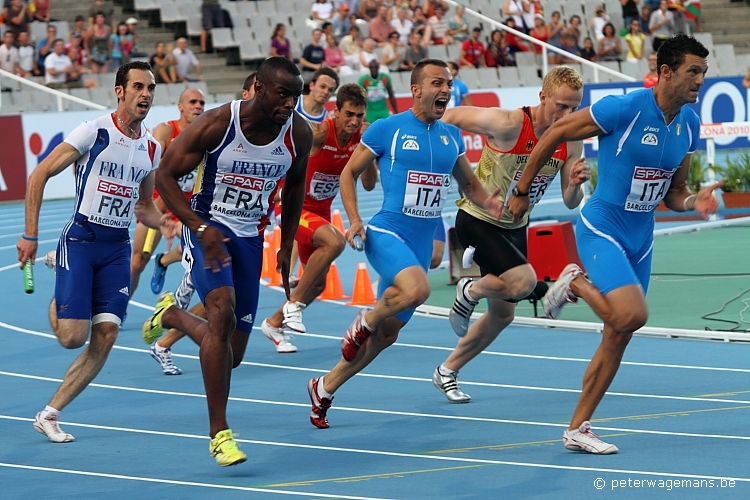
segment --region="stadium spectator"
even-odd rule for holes
[[[202,17],[202,30],[200,36],[200,53],[207,53],[207,45],[208,33],[214,28],[220,28],[225,27],[224,16],[221,6],[219,4],[218,0],[203,0],[201,7]]]
[[[409,42],[409,38],[414,24],[410,18],[411,14],[411,10],[408,8],[408,4],[403,4],[399,8],[395,17],[390,22],[392,27],[399,35],[399,41],[402,46],[408,46]]]
[[[15,40],[14,34],[9,30],[2,35],[2,45],[0,45],[0,68],[13,74],[21,75],[22,71],[19,65],[19,54],[18,49],[14,46]]]
[[[647,60],[649,71],[644,77],[643,84],[645,88],[651,88],[655,86],[658,80],[657,56],[657,52],[653,52],[648,55]]]
[[[639,21],[641,32],[650,37],[651,33],[649,25],[651,12],[651,7],[648,5],[644,5],[641,9],[639,17]]]
[[[646,35],[640,31],[640,22],[638,18],[633,18],[630,23],[629,28],[630,28],[628,34],[624,37],[628,47],[626,58],[627,61],[633,62],[637,62],[643,58],[646,38]]]
[[[82,45],[80,46],[84,47],[86,45],[85,41],[85,37],[87,33],[87,30],[85,26],[85,17],[79,14],[75,18],[73,26],[69,33],[69,43],[73,43],[73,35],[77,32],[81,38]]]
[[[472,102],[469,94],[470,92],[467,84],[458,78],[459,68],[455,62],[451,61],[447,61],[448,67],[453,77],[453,84],[451,88],[451,96],[446,108],[450,108],[460,106],[462,105],[471,106]]]
[[[453,40],[449,33],[449,24],[447,19],[445,16],[445,8],[439,4],[434,6],[435,15],[428,19],[432,31],[431,44],[442,45],[452,44]]]
[[[46,38],[37,42],[37,66],[41,72],[43,71],[46,57],[52,52],[52,46],[54,41],[57,37],[57,28],[53,25],[48,25],[46,31]]]
[[[175,60],[172,54],[173,49],[172,44],[166,46],[164,42],[157,42],[154,54],[151,56],[150,61],[155,77],[157,83],[169,84],[178,82],[178,78],[175,67]]]
[[[620,61],[622,57],[622,47],[620,39],[615,30],[614,26],[610,21],[603,26],[603,36],[598,43],[598,61]]]
[[[143,52],[139,47],[139,35],[137,32],[138,19],[134,17],[129,17],[125,22],[128,28],[128,33],[132,39],[133,45],[130,53],[131,57],[147,57],[147,53]]]
[[[551,17],[550,21],[547,25],[547,36],[548,38],[547,43],[555,47],[560,48],[561,46],[561,39],[562,33],[565,29],[565,25],[561,18],[561,13],[558,11],[553,11]],[[548,55],[548,62],[551,64],[559,64],[560,54],[549,50]]]
[[[595,14],[589,22],[589,27],[591,31],[594,35],[597,41],[597,43],[604,38],[603,29],[606,24],[611,22],[610,17],[607,15],[603,6],[600,5],[595,8]]]
[[[395,31],[392,31],[389,36],[388,43],[382,48],[382,63],[387,67],[390,72],[400,71],[404,59],[405,51],[399,41],[399,33]]]
[[[459,56],[459,66],[470,66],[478,68],[485,66],[485,55],[486,49],[483,42],[480,39],[481,31],[481,27],[477,26],[472,29],[471,38],[463,42]]]
[[[363,20],[369,23],[372,19],[376,17],[378,9],[381,3],[381,0],[362,0],[360,3],[360,8],[359,17]]]
[[[95,0],[90,6],[88,12],[88,27],[90,28],[95,25],[96,20],[95,18],[97,13],[101,12],[104,16],[106,25],[107,23],[114,32],[115,27],[114,16],[114,2],[111,0]]]
[[[702,21],[702,12],[700,0],[677,0],[684,8],[684,12],[686,20],[687,21],[693,20],[696,25],[696,32],[703,32]]]
[[[70,40],[68,44],[66,44],[64,49],[66,54],[68,54],[71,48],[75,47],[77,50],[77,60],[75,61],[71,58],[71,62],[78,62],[82,66],[89,67],[88,55],[83,45],[82,33],[73,30],[70,34]]]
[[[562,37],[562,49],[571,54],[578,56],[580,56],[580,51],[576,43],[576,39],[574,34],[570,32],[565,32]],[[562,56],[561,63],[566,64],[576,64],[579,62],[569,57]]]
[[[534,23],[534,28],[529,32],[529,36],[546,43],[548,40],[548,32],[543,15],[539,14],[535,14]],[[542,46],[537,44],[533,44],[533,49],[536,54],[542,54]]]
[[[32,17],[28,10],[28,5],[20,0],[11,0],[10,5],[3,9],[3,18],[7,27],[12,33],[15,41],[17,38],[19,33],[23,31],[28,31],[28,26]]]
[[[65,86],[68,72],[71,70],[71,61],[68,56],[64,53],[64,41],[61,39],[55,39],[52,45],[53,51],[45,58],[45,84],[50,87],[57,88]]]
[[[417,6],[413,11],[412,17],[413,27],[413,31],[417,31],[420,33],[422,41],[422,45],[427,46],[432,38],[432,31],[429,23],[421,6]]]
[[[505,31],[497,29],[491,33],[490,38],[485,54],[485,65],[488,67],[515,66],[515,60],[507,43],[507,34]]]
[[[388,11],[384,4],[378,7],[376,16],[369,21],[369,38],[375,41],[378,46],[384,46],[388,41],[389,34],[393,29],[391,24],[387,17]]]
[[[438,6],[442,8],[444,12],[448,12],[449,5],[441,0],[423,0],[422,8],[427,19],[435,15],[435,11]]]
[[[342,38],[339,44],[348,66],[349,66],[356,70],[359,68],[359,55],[363,41],[360,37],[360,30],[354,23],[350,29],[349,34]]]
[[[362,49],[359,54],[360,73],[365,74],[370,72],[369,67],[371,61],[376,60],[380,64],[382,64],[379,57],[374,51],[376,45],[375,41],[368,37],[363,43]],[[383,68],[386,73],[388,68]]]
[[[400,66],[400,71],[411,71],[420,60],[428,58],[428,50],[422,43],[422,35],[418,30],[414,30],[410,36],[410,44],[405,50],[404,59]]]
[[[750,89],[750,64],[747,69],[746,73],[742,81],[742,85],[746,88]]]
[[[31,42],[30,36],[28,32],[24,31],[24,32],[19,33],[18,41],[19,61],[19,66],[23,72],[23,76],[40,75],[41,73],[38,68],[35,48]]]
[[[331,34],[327,36],[327,47],[324,49],[325,53],[325,64],[333,69],[342,76],[346,76],[354,74],[353,68],[347,65],[344,54],[338,45],[336,37]]]
[[[286,32],[286,26],[282,23],[278,23],[275,27],[270,45],[270,57],[278,56],[285,57],[293,62],[293,58],[291,50],[291,45],[289,39],[285,36]]]
[[[507,43],[513,53],[521,51],[529,51],[529,49],[525,42],[516,37],[513,33],[506,31]],[[510,28],[515,30],[519,30],[515,23],[515,19],[512,17],[508,17],[505,22],[506,26]]]
[[[130,61],[130,56],[133,46],[133,41],[131,36],[128,32],[128,28],[126,22],[120,22],[117,27],[117,32],[111,35],[111,49],[112,67],[117,68]]]
[[[649,28],[651,32],[653,39],[652,43],[654,52],[657,52],[662,43],[668,38],[674,34],[674,18],[673,13],[668,10],[668,4],[667,0],[660,0],[658,9],[652,12],[649,23]]]
[[[459,4],[456,8],[455,13],[449,20],[449,35],[453,38],[454,42],[458,42],[462,43],[470,38],[469,28],[464,16],[465,12],[465,6]]]
[[[183,37],[177,39],[176,45],[172,52],[175,61],[174,65],[177,76],[179,80],[186,83],[191,81],[202,80],[202,72],[199,61],[192,50],[187,47],[187,39]],[[189,78],[188,76],[191,66],[195,69],[196,74],[196,78]]]
[[[333,26],[331,22],[327,21],[323,22],[320,28],[322,34],[320,43],[324,50],[327,46],[327,40],[329,35],[333,35]]]
[[[325,57],[325,51],[321,44],[322,31],[319,29],[314,29],[312,33],[312,41],[303,49],[303,53],[299,60],[300,65],[302,66],[303,76],[306,83],[312,75],[312,73],[324,65]]]
[[[50,8],[51,0],[34,0],[33,5],[33,21],[37,21],[41,22],[48,23],[52,20],[50,16]]]
[[[639,0],[620,0],[622,10],[623,26],[627,28],[630,26],[631,21],[635,19],[639,19],[640,15],[638,9],[638,4]]]
[[[85,78],[83,76],[91,73],[90,69],[85,67],[78,62],[79,58],[79,49],[75,46],[71,46],[68,51],[67,55],[71,62],[70,68],[66,74],[66,87],[73,88],[78,88],[82,87],[89,88],[93,88],[99,86],[95,78]]]
[[[531,6],[527,0],[505,0],[502,10],[502,15],[507,17],[510,16],[514,21],[514,28],[527,34],[531,26],[526,26],[524,16],[531,8]],[[507,19],[506,24],[507,26]]]
[[[350,17],[350,6],[344,2],[338,9],[336,13],[331,19],[331,23],[333,27],[333,35],[340,41],[345,35],[349,33],[352,23]]]
[[[330,21],[333,15],[333,9],[334,7],[332,3],[328,2],[328,0],[315,0],[311,7],[311,18],[318,23],[318,26],[322,24],[322,22],[326,21]]]
[[[91,68],[94,73],[105,73],[108,69],[108,63],[110,58],[111,44],[110,36],[111,32],[110,26],[105,23],[106,18],[103,12],[97,12],[94,16],[94,25],[89,28],[89,34],[87,40],[87,52],[89,55]]]
[[[579,56],[589,61],[595,61],[597,58],[596,48],[595,50],[593,40],[591,37],[586,37],[583,42],[583,46],[580,51]]]

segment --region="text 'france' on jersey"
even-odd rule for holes
[[[292,133],[293,116],[283,125],[277,137],[267,145],[258,146],[249,142],[242,132],[239,113],[241,100],[231,102],[231,116],[227,131],[219,147],[205,155],[201,191],[192,198],[194,210],[228,229],[238,237],[253,237],[261,233],[268,221],[268,217],[279,182],[286,174],[296,156]]]
[[[139,138],[132,139],[121,132],[115,123],[114,114],[108,114],[95,120],[83,123],[77,127],[66,137],[65,142],[76,148],[81,155],[75,166],[76,184],[76,216],[84,216],[93,232],[112,234],[111,229],[126,231],[132,219],[135,204],[138,199],[138,190],[141,183],[151,171],[157,168],[161,154],[161,147],[142,125]]]

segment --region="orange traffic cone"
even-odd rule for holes
[[[356,272],[353,290],[353,296],[351,301],[346,303],[348,305],[374,305],[376,301],[366,264],[364,263],[359,263]]]
[[[348,298],[350,296],[345,295],[343,289],[343,288],[335,261],[330,267],[326,277],[326,286],[323,292],[318,298],[322,300],[338,300]]]
[[[275,254],[280,249],[281,241],[281,230],[280,226],[276,225],[273,230],[272,239],[272,244],[271,246]]]
[[[342,233],[346,233],[342,216],[340,210],[334,209],[332,214],[332,218],[331,222],[333,226],[340,230]]]
[[[273,272],[272,267],[273,265],[272,260],[272,252],[270,249],[270,244],[264,241],[263,248],[263,260],[261,274],[261,279],[271,279]]]

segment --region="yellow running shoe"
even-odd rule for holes
[[[230,428],[217,433],[214,438],[210,442],[209,451],[221,467],[236,465],[245,462],[247,458],[246,454],[239,450],[238,446],[234,439],[235,438]]]
[[[151,345],[162,335],[165,329],[162,326],[162,317],[165,311],[170,307],[176,304],[175,296],[170,292],[163,292],[158,298],[155,308],[154,314],[147,319],[143,325],[142,330],[142,337],[145,343]]]

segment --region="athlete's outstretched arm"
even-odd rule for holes
[[[154,188],[154,180],[156,171],[154,170],[147,175],[139,185],[139,198],[135,205],[134,210],[135,215],[139,221],[148,227],[154,229],[160,229],[163,235],[167,240],[168,250],[171,249],[172,243],[176,232],[177,226],[169,215],[165,215],[159,210],[154,201],[152,195]]]
[[[560,172],[560,178],[563,200],[565,204],[569,209],[573,209],[580,205],[584,195],[582,184],[591,178],[591,171],[585,159],[581,157],[583,145],[581,141],[577,141],[568,143],[568,156]]]
[[[295,236],[298,226],[305,195],[306,172],[310,151],[313,145],[314,133],[306,119],[297,113],[292,115],[293,123],[293,137],[297,156],[287,172],[281,196],[283,224],[281,226],[281,243],[277,258],[277,268],[280,272],[287,299],[290,297],[289,279],[291,255]]]
[[[366,238],[362,220],[359,214],[357,201],[356,180],[365,170],[369,168],[376,158],[375,153],[361,143],[360,143],[350,158],[340,176],[340,191],[342,202],[346,211],[350,226],[346,233],[346,238],[350,245],[354,248],[354,236],[358,234],[364,242]]]
[[[162,156],[166,153],[166,144],[173,132],[172,124],[168,122],[164,122],[157,125],[154,129],[152,135],[156,141],[160,144],[162,152]]]
[[[461,155],[457,160],[453,170],[453,174],[464,194],[471,202],[485,209],[491,215],[499,219],[502,216],[504,207],[502,203],[497,197],[501,188],[497,188],[494,192],[490,194],[474,174],[466,155]]]
[[[581,141],[586,138],[592,137],[603,133],[592,117],[588,107],[571,114],[554,123],[542,136],[531,153],[522,174],[516,186],[519,192],[527,194],[523,196],[510,196],[506,207],[513,215],[514,222],[519,222],[528,209],[529,203],[528,195],[533,179],[552,156],[559,145],[564,142]]]
[[[490,137],[495,137],[501,140],[505,139],[506,132],[512,136],[513,141],[517,138],[520,128],[513,122],[511,111],[500,108],[486,108],[470,106],[461,106],[446,110],[441,120],[444,122],[457,126],[463,130],[468,132],[486,135]]]
[[[63,141],[34,169],[28,180],[25,201],[25,224],[24,235],[29,238],[38,238],[38,220],[45,187],[48,180],[57,175],[70,165],[79,159],[82,155],[75,147]],[[22,267],[30,257],[34,263],[38,246],[38,241],[30,241],[20,237],[17,243],[18,258]]]

